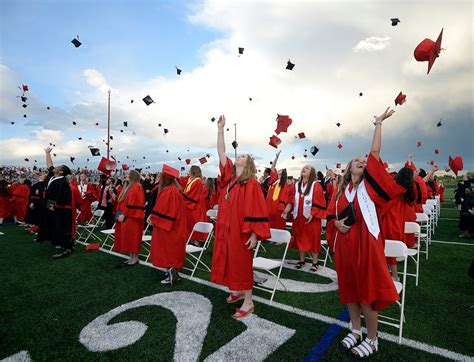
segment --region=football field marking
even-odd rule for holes
[[[470,246],[474,246],[474,243],[467,243],[455,242],[443,241],[435,240],[431,240],[432,243],[436,243],[449,244],[459,245]]]

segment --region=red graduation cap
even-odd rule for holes
[[[104,157],[102,157],[97,169],[100,171],[105,173],[106,174],[110,175],[111,172],[116,169],[117,165],[117,163]]]
[[[434,160],[430,160],[429,163],[430,165],[434,165],[435,161]]]
[[[404,95],[400,90],[400,92],[397,96],[395,100],[395,102],[394,100],[396,106],[399,105],[401,105],[405,103],[406,101],[406,95]]]
[[[281,144],[281,139],[276,136],[272,135],[270,138],[269,145],[270,145],[275,148],[278,148],[278,145]]]
[[[165,164],[164,163],[162,170],[163,177],[164,176],[170,178],[179,178],[179,170]]]
[[[340,150],[341,149],[343,148],[343,145],[339,142],[337,146]]]
[[[299,132],[301,133],[298,133],[297,137],[301,139],[307,138],[306,137],[304,132]]]
[[[25,91],[29,91],[29,89],[28,85],[22,85],[22,90]]]
[[[439,149],[435,149],[434,152],[437,156],[439,153]]]
[[[422,143],[421,141],[417,141],[417,147],[419,147],[423,144]]]
[[[188,166],[191,162],[191,159],[186,159],[185,161]]]
[[[88,251],[97,250],[100,248],[100,243],[92,243],[88,245],[87,245],[85,249],[86,250]]]
[[[449,161],[448,162],[449,166],[451,169],[455,174],[457,177],[458,172],[463,170],[463,161],[461,157],[462,156],[456,156],[453,160],[450,155],[449,157]]]
[[[202,165],[203,164],[207,162],[207,158],[205,157],[201,157],[200,159],[199,157],[199,161]]]
[[[336,166],[336,168],[339,168],[337,169],[341,168],[341,163],[337,163]]]
[[[277,127],[275,131],[275,132],[277,135],[281,133],[282,132],[287,132],[288,128],[292,123],[292,119],[287,115],[277,115],[276,122],[277,120]]]
[[[441,44],[443,32],[443,28],[438,37],[436,43],[432,40],[427,38],[420,42],[418,46],[414,49],[414,56],[417,61],[421,62],[428,61],[428,69],[427,73],[428,75],[436,59],[439,55],[441,48]]]
[[[121,166],[123,171],[127,171],[129,168],[127,164],[122,164],[122,166]]]

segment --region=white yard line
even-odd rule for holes
[[[461,245],[474,246],[474,243],[467,243],[453,242],[445,241],[431,240],[432,243],[439,243],[448,244]]]
[[[305,317],[320,321],[329,324],[336,324],[345,328],[349,328],[349,324],[328,316],[279,303],[275,301],[272,303],[267,299],[258,296],[254,296],[253,299],[258,302],[264,304],[292,313]],[[474,361],[474,357],[469,356],[431,345],[404,337],[402,340],[402,345],[403,345],[429,353],[437,355],[454,360],[470,361]],[[227,288],[199,278],[189,276],[184,274],[179,274],[184,278],[197,283],[208,286],[212,288],[228,292]],[[384,332],[379,332],[379,337],[386,340],[394,343],[398,343],[398,336]],[[101,249],[99,250],[123,258],[127,258],[124,255],[114,252]],[[151,263],[140,261],[140,264],[160,270],[166,270],[164,269],[155,267]],[[456,244],[469,245],[473,244],[466,244],[458,243]],[[448,242],[442,242],[444,243],[455,244]],[[439,242],[441,241],[436,241],[432,240],[432,242]]]

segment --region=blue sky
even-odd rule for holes
[[[65,162],[74,155],[78,166],[85,166],[89,145],[98,146],[105,155],[106,90],[112,88],[112,113],[113,155],[124,161],[126,155],[141,160],[136,166],[157,169],[164,161],[177,167],[185,165],[177,157],[197,159],[207,153],[215,156],[215,125],[209,119],[226,113],[229,126],[238,122],[240,152],[250,152],[257,157],[259,169],[268,165],[276,150],[267,144],[274,131],[276,114],[287,114],[294,119],[287,134],[281,134],[281,165],[294,174],[307,162],[321,170],[368,152],[372,131],[371,118],[392,104],[399,90],[407,94],[407,101],[385,125],[382,155],[396,169],[402,165],[408,152],[415,152],[415,162],[425,165],[431,158],[444,167],[449,155],[462,155],[467,169],[474,169],[473,145],[470,135],[474,133],[473,108],[473,58],[472,3],[463,1],[441,1],[427,5],[423,2],[375,1],[291,2],[210,0],[188,1],[21,1],[3,0],[1,5],[0,94],[0,146],[5,150],[0,163],[24,164],[23,158],[42,159],[42,148],[52,141],[57,144],[58,162]],[[415,62],[412,49],[424,38],[435,39],[444,27],[443,50],[430,74],[426,75],[427,64]],[[28,109],[22,109],[17,84],[30,85]],[[216,156],[204,166],[204,173],[216,174],[217,170]],[[316,157],[302,155],[314,144],[321,150]],[[149,94],[158,102],[146,107],[140,99]],[[77,34],[83,44],[77,50],[70,42]],[[391,27],[389,18],[396,16],[402,20],[398,27]],[[297,64],[293,71],[284,70],[288,58]],[[306,140],[295,140],[295,134],[304,131]],[[238,46],[245,47],[244,56],[237,57]],[[175,72],[175,64],[184,70],[179,78]],[[229,150],[233,131],[226,133]],[[435,126],[440,117],[444,119],[444,127]],[[416,148],[416,140],[424,142],[422,148]],[[125,119],[130,126],[121,133]],[[163,136],[163,127],[169,128],[170,134]],[[435,147],[441,150],[440,156],[433,155]],[[338,141],[344,144],[342,151],[336,148]],[[334,127],[336,122],[344,124],[341,128]]]

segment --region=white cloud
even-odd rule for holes
[[[390,39],[391,38],[387,36],[383,37],[372,36],[374,37],[369,37],[364,40],[359,41],[358,43],[353,49],[354,52],[364,51],[371,52],[384,50],[386,48],[390,45],[389,41]]]

